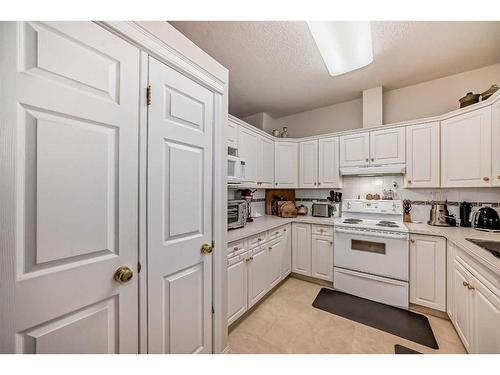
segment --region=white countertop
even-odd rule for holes
[[[500,275],[500,260],[487,251],[472,243],[465,239],[470,238],[496,241],[500,241],[500,233],[492,233],[480,231],[471,228],[455,227],[443,227],[431,226],[425,223],[405,223],[411,233],[417,234],[432,235],[444,237],[467,252],[476,259]],[[254,222],[247,223],[245,227],[228,231],[227,242],[232,242],[293,222],[299,222],[322,225],[333,225],[338,218],[324,218],[308,216],[299,216],[295,218],[283,218],[271,215],[265,215],[258,218],[254,218]]]

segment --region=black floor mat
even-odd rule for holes
[[[395,350],[395,354],[422,354],[422,353],[398,344],[396,344],[394,348]]]
[[[398,336],[434,349],[439,349],[428,319],[423,315],[412,312],[369,300],[326,288],[322,288],[315,299],[312,305],[317,308],[372,327]]]

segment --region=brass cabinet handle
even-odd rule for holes
[[[321,183],[319,182],[317,183],[318,187]]]
[[[487,182],[491,179],[488,177],[483,177],[483,179],[486,183]]]
[[[272,250],[272,247],[270,246],[269,245],[268,250]]]
[[[240,248],[236,247],[233,247],[235,248],[232,250],[236,251]]]
[[[415,239],[410,239],[411,244],[412,243],[415,243]]]
[[[256,240],[261,241],[262,241],[262,238],[259,238]]]
[[[248,262],[252,259],[249,258],[246,258],[245,261]]]
[[[410,184],[413,182],[410,180],[406,181]]]
[[[254,258],[252,255],[249,259],[249,260],[253,260]]]
[[[464,281],[463,282],[463,286],[467,287],[471,286],[470,285],[468,282]]]
[[[500,180],[500,175],[498,175],[497,178],[498,179]]]
[[[474,287],[473,286],[469,284],[467,287],[469,290],[473,290],[476,288]]]
[[[202,254],[207,254],[212,253],[213,249],[210,245],[205,243],[205,244],[202,245],[200,250]]]
[[[278,184],[276,181],[275,185],[277,186]]]
[[[333,241],[330,241],[330,245],[333,245]]]
[[[374,158],[371,158],[371,161],[374,161]]]
[[[133,276],[133,272],[129,267],[125,266],[121,266],[115,271],[114,276],[114,280],[121,284],[126,283],[131,280]]]
[[[315,187],[317,184],[315,181],[314,183]]]
[[[282,230],[285,232],[288,230],[285,228]]]
[[[369,160],[369,158],[366,158],[365,161],[368,162]]]

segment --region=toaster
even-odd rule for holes
[[[326,202],[316,202],[312,204],[312,216],[317,217],[331,217],[330,203]]]

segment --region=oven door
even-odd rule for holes
[[[334,266],[338,267],[405,281],[409,281],[409,246],[407,234],[391,234],[385,235],[381,233],[366,233],[357,231],[354,234],[347,229],[335,229]]]

